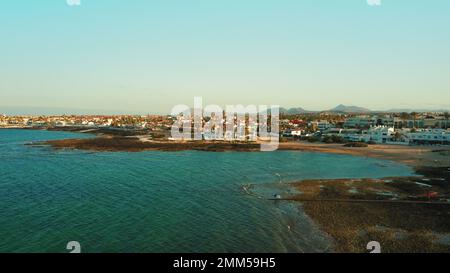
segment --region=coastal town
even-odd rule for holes
[[[393,144],[404,145],[450,145],[450,121],[448,112],[441,112],[361,113],[327,112],[288,114],[282,112],[279,119],[280,135],[281,141],[295,141],[302,140],[312,142],[339,143]],[[93,115],[27,116],[10,116],[2,114],[0,118],[0,128],[57,129],[66,130],[75,129],[87,131],[98,129],[108,130],[119,134],[126,133],[140,135],[148,135],[150,139],[155,138],[171,140],[170,131],[175,121],[179,121],[180,117],[168,115],[119,115],[115,116]],[[258,140],[253,137],[257,123],[250,124],[248,115],[246,121],[246,137],[242,140]],[[186,120],[181,117],[182,122],[194,123],[192,119]],[[203,118],[203,124],[207,123],[207,118]],[[201,132],[205,137],[207,132]],[[224,126],[228,125],[224,119]],[[251,138],[248,134],[253,134]]]
[[[365,172],[380,172],[398,167],[408,171],[403,174],[371,177],[363,175],[358,179],[346,174],[338,179],[325,179],[320,176],[306,179],[301,176],[288,178],[276,172],[277,183],[257,183],[242,177],[237,179],[242,195],[270,200],[276,204],[287,202],[295,206],[301,203],[301,208],[332,245],[332,252],[364,252],[368,241],[376,240],[382,245],[384,252],[449,252],[449,214],[450,194],[448,183],[450,176],[449,118],[447,112],[373,113],[352,112],[288,113],[280,111],[279,122],[279,160],[290,160],[299,157],[297,164],[302,164],[300,152],[305,152],[304,157],[336,156],[343,160],[326,172],[333,172],[342,168],[353,171],[358,168],[356,162],[361,163]],[[205,156],[212,152],[261,152],[262,141],[259,135],[255,142],[251,136],[261,121],[247,114],[245,118],[245,140],[227,141],[188,141],[171,139],[172,124],[178,123],[193,125],[195,120],[189,116],[153,115],[120,115],[112,116],[100,115],[16,116],[0,115],[0,129],[22,129],[18,130],[0,130],[6,132],[33,134],[32,130],[89,133],[79,137],[47,140],[43,138],[17,143],[46,153],[51,146],[50,155],[58,155],[59,151],[76,150],[83,156],[106,152],[100,157],[109,157],[113,152],[132,157],[134,152],[155,151],[169,152],[194,151],[197,156]],[[293,232],[298,226],[290,222],[286,232]],[[354,157],[359,159],[349,166],[344,162]],[[147,153],[149,161],[157,162],[152,153]],[[208,117],[203,117],[202,124],[209,122]],[[321,168],[319,164],[313,163],[312,168]],[[208,134],[202,126],[203,138]],[[238,119],[234,119],[235,127],[239,125]],[[225,116],[224,127],[229,125]],[[265,191],[265,186],[272,190]],[[290,155],[291,159],[283,158]]]
[[[450,253],[450,11],[450,1],[420,1],[357,0],[349,1],[163,1],[112,1],[56,0],[52,1],[0,1],[0,62],[0,254],[57,254],[60,258],[100,253],[99,266],[130,267],[137,260],[121,262],[118,254],[138,254],[146,269],[171,272],[277,272],[333,268],[386,271],[388,264],[377,261],[391,253]],[[445,258],[396,256],[390,260],[404,269],[445,265]],[[57,264],[41,255],[32,255],[38,260],[11,264],[50,267]],[[332,257],[331,253],[361,253],[358,258]],[[69,267],[86,269],[83,264],[72,262]],[[326,253],[315,261],[309,253]],[[363,266],[353,265],[359,258]]]

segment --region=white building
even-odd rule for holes
[[[368,129],[367,132],[370,137],[370,141],[372,141],[376,143],[384,143],[388,142],[392,140],[395,134],[395,131],[393,127],[381,126],[376,126]]]
[[[412,132],[409,132],[407,135],[410,144],[438,144],[449,145],[450,143],[450,132],[449,130],[437,129],[425,129],[416,131]]]
[[[300,136],[304,134],[305,132],[305,130],[293,130],[289,133],[293,136]]]
[[[56,121],[55,124],[55,126],[61,127],[65,127],[67,125],[66,121]]]
[[[377,119],[376,117],[364,116],[358,116],[356,117],[348,118],[344,123],[344,128],[367,128],[373,126],[375,126],[377,123]]]
[[[345,137],[350,141],[367,142],[373,142],[379,144],[387,143],[392,141],[394,137],[395,133],[395,131],[393,127],[383,126],[375,126],[371,127],[367,130],[363,130],[361,134],[349,134]]]
[[[334,126],[334,125],[330,123],[326,120],[320,120],[318,121],[314,121],[309,124],[309,126],[313,126],[317,128],[318,130],[323,132],[324,131],[330,128],[333,128]]]

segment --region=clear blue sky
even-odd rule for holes
[[[202,96],[206,104],[278,104],[285,107],[301,106],[312,110],[329,109],[340,103],[367,107],[373,109],[406,108],[450,108],[450,0],[382,0],[381,6],[369,6],[365,0],[118,0],[81,0],[81,6],[68,6],[65,0],[2,0],[0,6],[0,106],[13,107],[26,106],[69,109],[95,109],[133,113],[167,113],[176,104],[193,104],[193,96]]]

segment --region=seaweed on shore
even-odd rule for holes
[[[259,151],[260,145],[256,143],[243,143],[219,141],[202,142],[194,141],[181,142],[169,141],[148,141],[144,142],[135,137],[101,137],[86,139],[71,139],[46,141],[45,143],[57,149],[76,149],[83,150],[106,151],[121,151],[136,152],[150,150],[173,151],[193,150],[202,151],[212,151],[216,152],[233,151]]]
[[[292,198],[302,203],[302,208],[320,227],[334,239],[335,245],[334,249],[338,252],[366,252],[366,244],[370,241],[379,241],[383,252],[450,252],[450,245],[438,243],[440,236],[450,236],[450,204],[444,204],[450,197],[450,188],[447,173],[448,168],[433,168],[429,167],[419,169],[417,173],[433,175],[429,178],[417,177],[405,177],[376,180],[370,179],[353,180],[349,179],[329,180],[310,180],[292,184],[303,193]],[[432,191],[439,192],[439,198],[445,202],[432,204],[409,202],[400,203],[378,202],[338,202],[334,200],[430,200],[426,193]],[[419,183],[423,179],[427,179],[427,184]],[[388,191],[393,195],[380,194]],[[309,199],[316,202],[304,201]]]

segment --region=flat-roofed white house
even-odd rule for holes
[[[292,136],[300,136],[304,134],[305,132],[305,130],[292,130],[291,133]]]
[[[366,135],[366,139],[368,139],[368,141],[372,141],[379,144],[384,143],[390,142],[394,138],[395,132],[394,128],[393,127],[383,126],[372,126],[367,130],[363,130],[362,135]]]
[[[450,145],[450,132],[449,130],[439,129],[422,129],[424,130],[420,130],[408,133],[407,135],[410,144],[435,144]]]
[[[344,123],[344,128],[368,128],[377,124],[377,118],[375,117],[363,116],[360,116],[356,117],[348,118]]]

